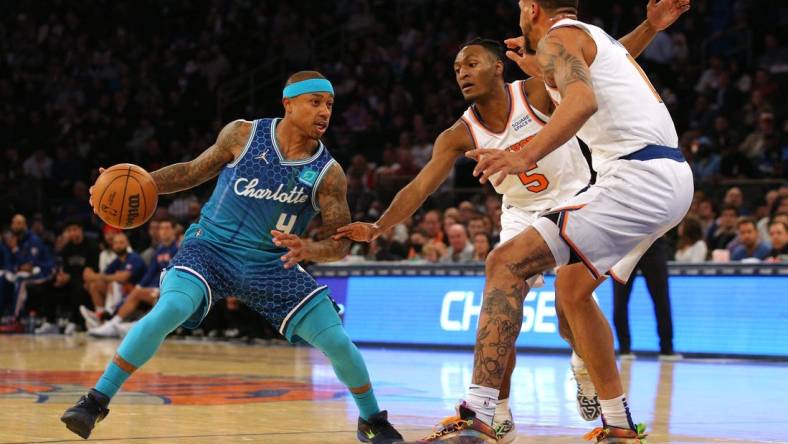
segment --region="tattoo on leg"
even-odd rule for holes
[[[508,358],[520,331],[522,323],[523,284],[512,285],[510,291],[494,288],[486,293],[482,308],[482,315],[487,318],[485,323],[479,326],[475,350],[474,369],[473,379],[474,383],[490,387],[499,388],[505,375]]]
[[[554,259],[551,251],[547,248],[538,248],[524,257],[518,262],[506,264],[509,271],[515,276],[521,280],[525,280],[538,273],[544,272],[554,264]]]

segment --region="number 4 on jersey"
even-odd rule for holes
[[[295,225],[297,219],[297,215],[288,214],[284,213],[281,213],[277,222],[276,227],[277,230],[283,233],[288,234],[291,232]]]

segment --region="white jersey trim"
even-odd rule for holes
[[[249,149],[255,136],[259,120],[255,120],[252,122],[252,126],[249,137],[241,153],[231,162],[226,165],[227,168],[232,168],[236,166],[243,158]]]

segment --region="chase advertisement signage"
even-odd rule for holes
[[[349,334],[356,342],[425,345],[473,346],[482,300],[484,278],[476,276],[351,276],[339,278],[318,278],[330,282],[335,298],[345,305],[344,320]],[[674,328],[674,345],[678,352],[743,355],[788,356],[788,276],[671,276],[670,283]],[[555,303],[554,277],[547,275],[544,287],[530,291],[525,300],[521,333],[517,343],[519,347],[561,349],[567,348],[567,344],[559,337]],[[642,277],[638,277],[634,285],[629,308],[633,351],[659,351],[653,306]],[[597,289],[595,296],[607,318],[612,320],[612,284],[609,279]]]

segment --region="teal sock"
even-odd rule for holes
[[[155,353],[168,334],[188,319],[200,305],[207,294],[207,290],[202,282],[195,276],[187,272],[177,269],[170,269],[162,282],[161,295],[158,301],[151,311],[133,326],[120,345],[115,359],[122,359],[135,370],[147,362]],[[107,367],[95,386],[96,390],[108,397],[112,398],[131,374],[121,369],[113,360]]]
[[[131,374],[125,372],[113,362],[110,362],[105,371],[96,384],[95,389],[108,398],[113,398],[122,385]]]
[[[368,421],[371,416],[381,411],[380,410],[372,387],[365,393],[359,394],[352,393],[352,396],[359,410],[359,416]]]
[[[347,335],[330,299],[326,298],[313,307],[299,322],[294,328],[294,333],[325,354],[330,361],[339,380],[349,388],[356,388],[370,385],[370,378],[363,357]],[[380,411],[374,392],[370,386],[369,390],[360,394],[351,394],[359,410],[359,416],[366,420],[371,416]]]

